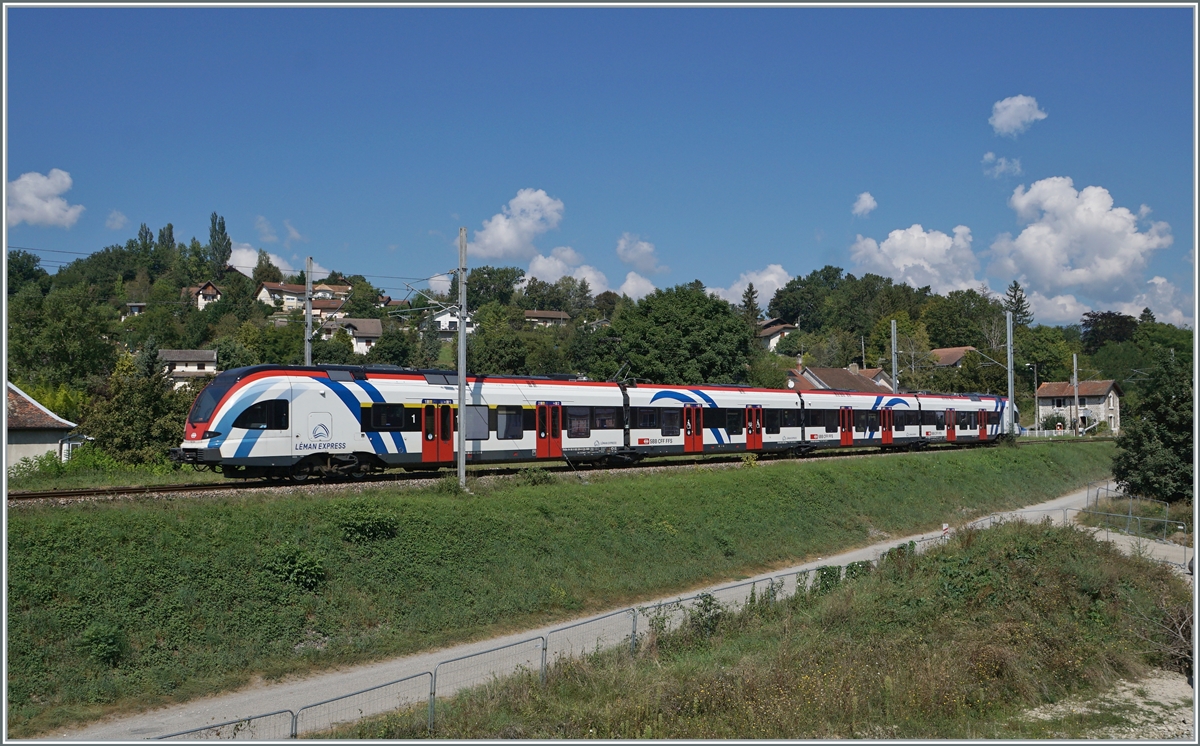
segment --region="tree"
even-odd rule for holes
[[[1149,372],[1149,380],[1142,399],[1126,413],[1116,442],[1118,449],[1113,461],[1113,474],[1121,488],[1131,494],[1173,502],[1193,500],[1193,391],[1190,372],[1180,366],[1171,351],[1159,348],[1154,351],[1154,366]]]
[[[1081,319],[1081,340],[1083,347],[1083,353],[1091,355],[1097,351],[1107,342],[1124,342],[1132,339],[1138,325],[1138,320],[1131,316],[1112,311],[1086,312]]]
[[[380,290],[367,281],[362,275],[355,275],[344,279],[351,287],[349,295],[342,307],[342,310],[348,318],[380,318],[386,312],[378,306],[378,301],[381,294]]]
[[[40,287],[43,293],[48,289],[49,274],[40,265],[40,256],[21,250],[10,250],[8,254],[7,277],[7,294],[10,298],[22,289],[26,284],[35,283]]]
[[[742,296],[742,302],[739,310],[748,323],[756,326],[762,314],[762,312],[758,304],[758,293],[752,282],[748,284]]]
[[[417,366],[425,368],[435,368],[438,364],[442,345],[438,335],[438,330],[432,312],[428,312],[421,326],[420,337],[420,343],[418,348],[415,362]]]
[[[210,217],[210,236],[207,248],[207,255],[209,262],[210,277],[215,278],[219,277],[229,262],[232,252],[232,242],[226,231],[224,218],[214,211]]]
[[[1000,302],[987,297],[972,289],[951,291],[945,296],[933,296],[926,305],[921,315],[932,344],[937,348],[968,346],[985,349],[989,346],[983,332],[983,326],[986,321],[1004,316]]]
[[[514,323],[519,323],[520,313],[516,308],[511,311],[495,300],[474,311],[475,330],[468,338],[468,369],[477,374],[525,374],[529,372],[526,366],[527,351],[525,343],[514,328]]]
[[[338,328],[328,340],[317,338],[312,341],[312,360],[314,364],[357,364],[362,357],[354,353],[352,340],[348,332],[343,328]]]
[[[252,279],[256,285],[265,282],[273,282],[277,283],[282,282],[283,276],[282,271],[271,260],[268,252],[260,248],[257,253],[257,262],[252,274]]]
[[[776,292],[768,306],[768,313],[785,321],[796,325],[801,332],[813,332],[822,330],[825,325],[824,306],[825,298],[845,281],[842,268],[827,265],[819,270],[815,270],[805,277],[794,278]]]
[[[1156,322],[1156,318],[1150,308],[1144,307],[1139,317],[1139,323],[1152,323]]]
[[[367,354],[367,362],[371,363],[404,366],[410,365],[414,350],[413,340],[395,322],[385,322],[381,336]]]
[[[217,354],[217,365],[219,369],[226,370],[257,365],[260,361],[257,352],[240,341],[236,337],[226,336],[217,340],[215,347]]]
[[[1017,280],[1013,280],[1004,297],[1003,306],[1004,310],[1012,313],[1014,327],[1019,326],[1027,326],[1033,323],[1034,318],[1028,301],[1022,288]]]
[[[517,285],[525,278],[525,270],[515,267],[494,267],[485,265],[469,270],[467,281],[467,299],[468,309],[474,309],[494,301],[504,305],[511,303]],[[456,303],[458,298],[458,279],[456,274],[452,277],[448,295]]]
[[[600,318],[610,320],[612,319],[618,303],[621,297],[613,291],[609,290],[595,296],[594,301],[594,306]]]

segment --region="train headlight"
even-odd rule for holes
[[[204,439],[208,439],[218,437],[223,433],[216,431],[205,431],[200,438]]]

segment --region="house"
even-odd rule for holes
[[[439,339],[444,341],[453,339],[458,332],[458,309],[450,308],[433,315],[433,320],[437,328]],[[466,318],[465,330],[468,335],[474,332],[474,323],[472,317],[468,311]]]
[[[758,321],[758,327],[757,336],[760,342],[770,351],[774,351],[779,341],[788,334],[797,329],[798,327],[792,324],[788,324],[778,317]]]
[[[852,364],[847,368],[817,368],[806,366],[788,371],[790,388],[801,390],[829,390],[862,392],[883,394],[892,392],[890,379],[879,369],[866,369],[877,372],[875,378],[865,375],[856,364]],[[882,375],[882,382],[875,380]]]
[[[879,385],[884,386],[890,391],[892,387],[892,380],[890,375],[882,368],[863,368],[859,370],[859,375],[866,377],[870,379]]]
[[[1115,380],[1097,381],[1080,381],[1078,385],[1079,403],[1078,417],[1081,430],[1089,429],[1100,423],[1105,423],[1112,434],[1120,433],[1120,401],[1123,391]],[[1038,388],[1036,395],[1036,423],[1042,423],[1048,418],[1059,416],[1065,421],[1065,429],[1072,430],[1075,417],[1075,389],[1070,382],[1044,382]]]
[[[255,292],[255,299],[268,305],[280,304],[283,310],[288,311],[298,308],[304,308],[305,285],[301,285],[271,282],[261,282]]]
[[[147,302],[127,302],[126,305],[127,313],[120,318],[123,322],[126,318],[138,316],[146,312]]]
[[[335,299],[346,300],[349,296],[352,286],[348,285],[331,285],[323,283],[313,286],[313,299]]]
[[[330,319],[344,317],[345,313],[342,309],[346,301],[339,299],[314,299],[312,302],[312,310],[314,319]]]
[[[930,355],[934,358],[936,367],[961,367],[963,358],[967,352],[974,351],[978,351],[972,346],[965,346],[961,347],[939,348],[930,351]]]
[[[570,316],[566,312],[560,311],[552,311],[526,310],[524,313],[524,320],[538,327],[563,326],[570,320]]]
[[[64,462],[69,456],[71,447],[81,442],[83,438],[69,438],[68,433],[75,428],[76,424],[63,419],[41,405],[12,383],[7,383],[7,395],[6,465],[12,466],[22,458],[34,458],[53,451]]]
[[[357,354],[367,354],[378,341],[382,333],[382,320],[375,319],[335,318],[327,321],[321,326],[320,332],[323,339],[327,340],[331,339],[338,329],[345,329],[350,336],[353,344],[353,351]]]
[[[175,389],[180,388],[191,380],[213,375],[219,372],[216,350],[175,350],[159,349],[159,360],[164,364],[167,375],[173,380]]]
[[[181,298],[190,301],[196,305],[199,310],[203,310],[208,304],[216,302],[221,298],[222,292],[213,282],[209,281],[197,287],[186,287],[181,289]]]

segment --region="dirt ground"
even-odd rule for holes
[[[1092,699],[1082,700],[1073,698],[1027,711],[1023,717],[1032,720],[1056,720],[1073,715],[1110,713],[1124,718],[1128,723],[1107,726],[1090,731],[1084,736],[1089,739],[1148,740],[1184,740],[1195,743],[1193,703],[1194,691],[1183,674],[1161,670],[1157,670],[1138,681],[1121,681],[1112,690]]]

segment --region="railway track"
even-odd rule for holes
[[[7,501],[17,503],[44,500],[63,504],[121,496],[162,496],[178,494],[235,491],[253,491],[279,487],[380,485],[437,480],[454,472],[446,469],[428,471],[394,472],[355,479],[310,479],[298,482],[283,480],[249,480],[242,482],[234,480],[196,484],[128,486],[8,492]],[[535,463],[518,466],[490,467],[474,467],[468,472],[471,477],[513,476],[532,465],[553,473],[597,473],[607,471],[631,471],[650,468],[678,468],[702,465],[726,465],[742,462],[742,454],[660,460],[615,467],[597,467],[590,464],[541,466]],[[804,460],[839,458],[858,458],[907,452],[901,449],[880,451],[873,448],[819,451],[805,455]],[[929,451],[958,450],[982,446],[975,444],[960,445],[941,444],[928,447]],[[759,454],[761,461],[796,460],[792,457],[780,454]],[[1017,441],[1018,446],[1035,445],[1043,440]],[[1072,440],[1063,442],[1089,442]]]

